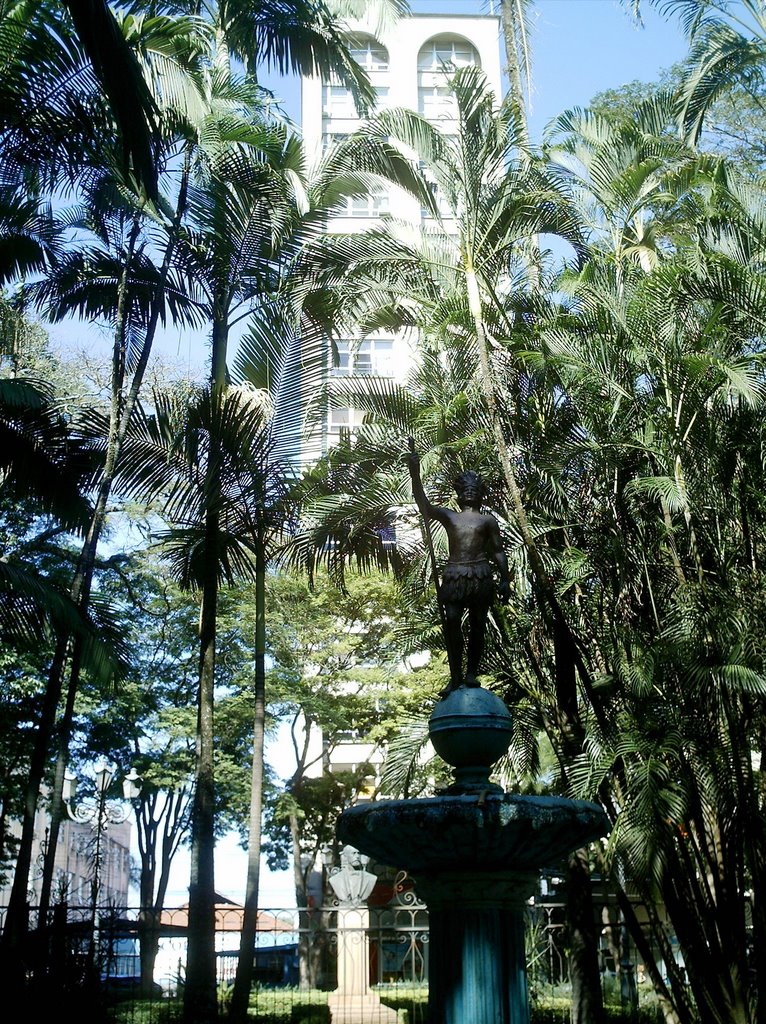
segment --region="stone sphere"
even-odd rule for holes
[[[462,687],[453,691],[438,703],[429,720],[429,735],[435,750],[443,760],[454,768],[473,767],[484,767],[489,769],[509,748],[512,732],[512,722],[510,713],[500,697],[481,687]]]

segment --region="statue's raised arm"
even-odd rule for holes
[[[479,687],[477,678],[483,653],[487,616],[496,593],[493,566],[500,577],[499,598],[506,602],[511,594],[507,557],[503,549],[499,526],[494,517],[480,511],[484,484],[472,469],[462,473],[454,480],[460,512],[433,505],[426,495],[421,481],[419,460],[411,439],[407,462],[412,481],[413,497],[424,519],[432,559],[450,669],[450,684],[441,692],[443,696],[462,686]],[[439,584],[428,526],[429,519],[439,521],[446,530],[449,547],[449,556]],[[463,672],[463,614],[467,609],[469,618],[465,672]]]
[[[413,497],[421,514],[427,520],[435,520],[446,526],[449,515],[456,515],[448,509],[433,505],[428,498],[423,487],[420,469],[420,459],[415,449],[414,442],[410,437],[409,442],[409,449],[406,458],[412,484]]]

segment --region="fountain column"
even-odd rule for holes
[[[608,834],[610,825],[600,805],[585,801],[509,794],[488,779],[491,767],[510,745],[511,725],[508,710],[498,696],[478,687],[456,689],[438,704],[428,724],[435,751],[455,769],[453,785],[434,797],[364,803],[343,811],[336,828],[341,839],[384,864],[408,871],[429,910],[429,1020],[434,1024],[529,1024],[524,936],[525,904],[535,890],[540,868],[554,865],[568,853]]]
[[[523,1024],[529,1020],[524,944],[524,918],[527,898],[535,891],[535,876],[505,872],[462,872],[423,876],[416,883],[417,892],[428,906],[430,931],[429,954],[430,1018],[448,1024],[463,1024],[467,1021],[491,1021],[500,1024]]]

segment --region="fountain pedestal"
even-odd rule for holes
[[[379,998],[369,987],[369,974],[370,969],[368,935],[369,927],[369,911],[366,906],[340,907],[337,912],[338,966],[338,988],[327,998],[333,1024],[396,1024],[397,1018],[396,1011],[381,1003]]]
[[[394,1010],[382,1004],[378,996],[370,989],[369,978],[370,968],[368,935],[369,929],[369,909],[365,903],[377,880],[374,874],[366,870],[368,857],[361,855],[359,850],[347,844],[341,854],[341,868],[330,875],[329,882],[339,902],[336,913],[338,956],[337,962],[338,988],[327,998],[333,1024],[396,1024],[397,1016]]]
[[[444,873],[418,883],[417,892],[429,908],[430,935],[429,952],[429,1019],[450,1024],[467,1021],[520,1022],[528,1019],[528,1002],[524,947],[524,917],[526,900],[535,891],[536,877],[506,872],[467,872],[458,874]]]
[[[456,780],[442,796],[361,804],[343,811],[336,828],[341,839],[384,864],[410,872],[417,892],[429,908],[429,1021],[436,1024],[529,1024],[524,940],[524,907],[535,888],[540,868],[553,865],[566,854],[608,834],[609,822],[598,804],[555,797],[535,797],[507,794],[489,779],[489,769],[510,743],[510,716],[502,701],[484,689],[458,689],[438,704],[428,726],[437,752],[454,767]]]

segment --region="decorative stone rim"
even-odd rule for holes
[[[367,853],[379,863],[406,870],[416,876],[419,872],[478,871],[505,871],[520,874],[554,865],[572,851],[608,835],[611,827],[604,811],[597,803],[560,798],[491,793],[451,795],[403,800],[387,800],[355,805],[341,814],[337,827],[339,837]]]

